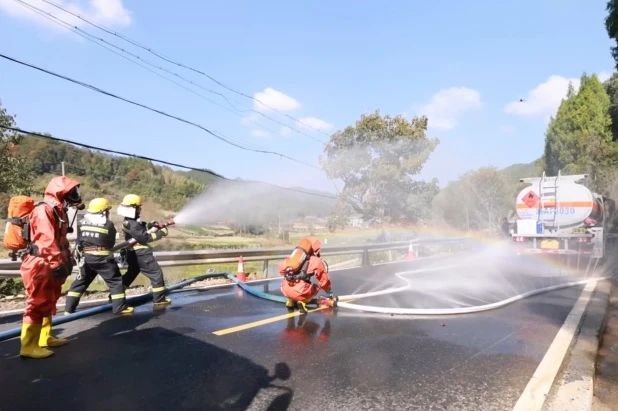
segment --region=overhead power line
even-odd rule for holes
[[[137,54],[123,48],[114,43],[80,28],[61,18],[49,12],[22,0],[14,0],[15,2],[46,19],[52,23],[70,30],[77,35],[93,43],[146,70],[211,103],[235,114],[242,117],[243,113],[252,113],[305,136],[314,141],[324,145],[323,141],[304,132],[300,129],[271,117],[266,114],[254,109],[241,109],[232,103],[225,94],[211,89],[200,84],[174,71],[161,66],[148,60]],[[198,92],[183,85],[145,66],[153,68],[158,71],[166,73],[192,86],[224,99],[229,107],[222,105]]]
[[[23,0],[13,0],[17,3],[53,23],[70,30],[89,41],[99,44],[104,44],[109,47],[103,47],[110,50],[109,46],[137,60],[139,60],[144,64],[173,75],[203,90],[223,98],[233,109],[238,109],[224,94],[200,85],[170,70],[168,70],[149,61],[136,54],[129,51],[117,45],[102,38],[92,34],[51,13]]]
[[[59,142],[66,143],[92,150],[134,158],[140,159],[183,169],[205,173],[219,179],[235,183],[240,183],[236,180],[230,179],[210,169],[195,167],[142,155],[129,153],[121,151],[101,147],[79,142],[74,140],[56,137],[31,131],[24,130],[20,128],[5,126],[0,124],[0,128],[22,134]],[[278,189],[319,197],[330,199],[337,199],[336,196],[323,193],[307,191],[299,188],[285,187],[265,182],[255,181],[254,183],[264,184]],[[252,183],[252,181],[240,181],[246,183]]]
[[[247,112],[250,110],[239,110],[228,100],[224,94],[208,89],[204,90],[221,96],[229,103],[230,107],[227,107],[180,83],[148,67],[147,65],[164,71],[163,68],[151,64],[146,60],[142,59],[138,56],[119,47],[78,28],[48,12],[20,0],[13,0],[24,7],[46,19],[52,23],[64,28],[70,30],[75,34],[120,57],[131,63],[136,65],[153,74],[176,85],[193,94],[202,98],[211,103],[236,114],[243,112]]]
[[[39,133],[25,130],[19,128],[0,125],[1,128],[26,135],[29,135],[49,140],[71,144],[85,148],[98,151],[130,157],[151,161],[172,166],[206,173],[218,178],[226,179],[225,177],[211,170],[202,168],[198,168],[154,158],[110,149],[104,148],[83,143],[68,139],[60,138],[49,135]]]
[[[195,127],[216,138],[217,139],[242,150],[258,153],[267,154],[277,156],[315,169],[319,169],[319,167],[295,158],[285,154],[274,151],[247,147],[240,144],[211,130],[200,124],[149,106],[115,94],[95,86],[43,68],[8,56],[0,53],[0,57],[4,59],[36,70],[78,85],[104,95],[117,99],[144,109]]]
[[[204,76],[221,87],[233,93],[258,103],[282,115],[298,124],[302,124],[328,137],[329,134],[320,129],[304,123],[299,119],[287,113],[281,111],[265,103],[259,99],[244,92],[227,85],[214,77],[203,71],[168,57],[148,46],[142,44],[128,37],[91,21],[72,11],[67,9],[56,3],[48,0],[39,0],[45,3],[77,18],[87,24],[137,47],[142,49],[155,56],[169,63]]]

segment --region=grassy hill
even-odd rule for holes
[[[500,172],[504,178],[507,182],[517,183],[521,178],[542,176],[543,170],[543,160],[544,159],[540,158],[529,163],[514,164],[510,166],[500,170]]]
[[[126,193],[137,193],[143,196],[149,204],[155,204],[162,210],[177,210],[190,198],[202,192],[206,185],[181,172],[177,172],[169,168],[155,165],[148,161],[131,158],[117,157],[77,147],[69,144],[32,137],[26,137],[18,147],[19,154],[27,158],[32,167],[32,171],[35,177],[35,193],[42,193],[50,177],[61,174],[61,163],[64,162],[66,174],[75,178],[82,184],[82,192],[85,200],[98,196],[108,197],[113,203],[118,203]]]
[[[29,136],[25,136],[19,145],[15,147],[16,153],[27,160],[33,174],[33,190],[31,194],[37,200],[42,198],[45,187],[52,177],[60,175],[63,162],[66,174],[81,182],[82,197],[86,203],[94,197],[107,197],[116,207],[126,193],[136,193],[144,198],[143,215],[149,220],[160,220],[178,212],[191,200],[215,185],[233,187],[233,191],[244,193],[238,207],[251,211],[251,217],[257,217],[258,222],[272,225],[306,215],[308,210],[312,211],[310,215],[327,216],[334,204],[334,200],[322,197],[290,192],[265,183],[238,180],[228,181],[206,173],[195,171],[179,171],[168,167],[156,165],[148,161],[111,155],[78,147],[70,144]],[[210,247],[214,248],[271,245],[279,244],[276,238],[260,238],[242,233],[247,233],[246,227],[235,221],[238,215],[223,207],[218,207],[223,217],[220,221],[230,224],[221,226],[205,227],[176,227],[162,246],[169,249],[196,248]],[[0,192],[0,218],[5,218],[9,195]],[[112,212],[112,219],[117,222],[121,219]],[[4,232],[3,220],[0,229]],[[240,225],[241,235],[237,232]]]

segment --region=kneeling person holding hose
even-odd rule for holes
[[[325,261],[320,257],[321,243],[316,237],[308,237],[301,240],[290,256],[285,259],[279,266],[279,272],[284,278],[281,285],[282,294],[287,298],[286,303],[286,307],[291,310],[298,306],[300,313],[307,313],[307,304],[314,301],[321,305],[335,306],[339,298],[333,293],[330,279],[328,273],[328,267]],[[321,288],[324,291],[328,294],[328,298],[323,298],[317,301],[314,299]],[[313,276],[317,280],[317,284],[312,282]]]
[[[158,223],[147,224],[139,219],[141,210],[142,202],[141,198],[137,195],[133,194],[129,194],[124,197],[121,205],[118,208],[118,214],[125,217],[123,223],[123,229],[126,241],[136,243],[126,248],[126,260],[128,268],[123,277],[123,283],[125,288],[129,287],[140,272],[141,272],[149,278],[152,286],[153,300],[155,307],[161,307],[170,304],[171,300],[165,297],[165,293],[166,289],[162,270],[154,257],[152,249],[149,243],[160,239],[168,234],[167,228],[163,226],[159,228]]]
[[[80,270],[78,276],[71,285],[66,297],[65,314],[70,314],[74,312],[83,293],[98,274],[105,280],[111,294],[112,309],[114,314],[132,314],[134,309],[127,305],[124,287],[122,281],[122,275],[114,258],[112,250],[116,240],[116,230],[108,215],[112,206],[106,198],[96,198],[90,201],[86,214],[83,219],[78,222],[77,231],[77,249],[80,256]]]

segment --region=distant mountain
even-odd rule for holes
[[[177,171],[165,166],[156,165],[149,161],[112,155],[78,147],[74,145],[30,136],[26,136],[17,148],[18,153],[29,160],[35,177],[35,197],[41,197],[48,180],[55,175],[60,175],[63,162],[66,174],[75,178],[82,184],[82,193],[85,201],[101,196],[106,197],[114,204],[118,204],[126,193],[135,193],[144,197],[148,211],[157,218],[179,210],[191,200],[211,187],[222,182],[226,185],[239,185],[241,191],[257,194],[244,200],[242,206],[248,209],[272,208],[281,217],[289,218],[301,215],[327,216],[334,205],[335,200],[328,198],[328,194],[301,189],[286,190],[266,183],[240,180],[228,181],[204,172],[194,171]]]
[[[514,164],[505,168],[500,170],[500,172],[503,176],[507,182],[512,182],[517,183],[521,178],[542,176],[543,170],[543,160],[544,159],[540,158],[529,163]]]
[[[219,179],[219,178],[211,174],[194,170],[189,170],[191,171],[181,172],[189,178],[207,187],[208,186]]]
[[[205,185],[180,172],[174,171],[168,167],[158,166],[144,160],[109,155],[68,144],[35,137],[26,136],[17,148],[19,154],[27,158],[30,162],[35,179],[35,196],[41,196],[50,177],[61,174],[63,162],[66,174],[75,178],[81,183],[84,200],[99,196],[106,196],[114,203],[118,203],[126,193],[134,193],[144,196],[147,201],[154,203],[167,210],[175,210],[182,206],[188,198],[195,196],[204,190]]]

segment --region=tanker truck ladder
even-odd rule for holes
[[[539,181],[539,203],[538,219],[545,227],[545,223],[550,223],[552,230],[557,231],[559,230],[559,224],[557,223],[558,197],[558,190],[560,182],[561,173],[559,171],[557,176],[549,179],[544,171]],[[553,209],[553,216],[549,214],[552,207]],[[546,208],[546,203],[554,205]]]
[[[539,208],[537,214],[538,216],[537,221],[542,221],[542,214],[544,206],[544,202],[543,189],[544,183],[546,176],[545,171],[543,171],[542,175],[539,181],[539,187],[538,191],[539,195]]]
[[[557,220],[558,211],[559,207],[559,189],[560,185],[561,171],[559,170],[557,175],[555,178],[555,192],[554,194],[555,200],[554,217],[553,226],[557,233],[560,229],[560,224]]]

